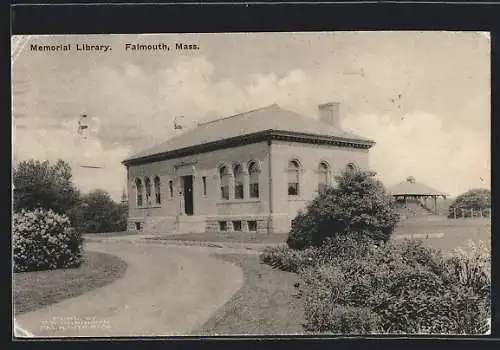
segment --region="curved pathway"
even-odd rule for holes
[[[243,273],[239,267],[211,256],[209,250],[193,249],[189,247],[145,244],[138,242],[130,243],[109,241],[86,243],[86,249],[116,255],[130,264],[123,278],[107,286],[93,290],[80,296],[16,317],[16,326],[30,334],[41,337],[89,336],[93,337],[106,336],[159,336],[186,335],[202,324],[235,293],[239,290],[243,283]]]

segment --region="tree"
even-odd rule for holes
[[[472,209],[475,211],[490,209],[491,207],[491,191],[487,189],[472,189],[458,196],[450,206],[449,209],[449,217],[454,217],[455,212],[457,216],[462,216],[462,209],[464,209],[466,214],[470,215],[470,210]]]
[[[107,232],[124,231],[126,228],[126,223],[127,213],[126,206],[114,202],[111,197],[105,190],[97,189],[83,196],[77,211],[80,219],[79,226],[82,231],[88,233]]]
[[[340,176],[336,177],[337,187],[330,187],[316,197],[306,208],[305,212],[300,212],[292,222],[292,228],[287,242],[290,248],[301,249],[310,246],[319,246],[328,237],[335,237],[340,234],[355,234],[373,239],[377,241],[388,241],[399,219],[399,215],[393,207],[393,198],[386,191],[382,183],[375,179],[375,172],[346,168]]]
[[[18,212],[22,209],[33,210],[37,208],[50,209],[57,213],[64,214],[68,214],[79,200],[79,192],[72,180],[71,166],[63,160],[58,160],[55,164],[51,165],[49,161],[28,160],[20,163],[13,171],[14,197],[14,211]]]

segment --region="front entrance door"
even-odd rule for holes
[[[183,186],[184,204],[184,208],[186,215],[193,215],[193,176],[191,175],[189,176],[184,176],[182,177],[183,181]]]

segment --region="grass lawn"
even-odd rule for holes
[[[392,236],[394,240],[405,238],[409,238],[412,234],[416,238],[422,239],[425,244],[436,249],[440,249],[446,252],[460,247],[467,249],[468,245],[468,240],[475,242],[481,241],[488,247],[491,241],[491,221],[484,219],[444,219],[438,220],[411,220],[400,222]],[[424,237],[428,234],[429,238]]]
[[[95,252],[83,252],[84,260],[81,266],[77,268],[54,270],[31,272],[13,273],[14,311],[16,315],[36,310],[61,301],[65,299],[77,296],[96,288],[104,286],[111,283],[124,275],[127,268],[127,263],[120,258],[107,254]]]
[[[166,236],[150,237],[149,240],[171,240],[194,241],[217,242],[240,243],[260,243],[265,244],[282,243],[286,242],[289,233],[261,234],[250,232],[206,232],[204,233],[196,233],[172,235]]]
[[[123,231],[121,232],[116,232],[96,233],[87,233],[83,234],[83,237],[90,237],[103,238],[110,237],[125,236],[136,235],[139,233],[132,231]]]
[[[199,329],[194,331],[192,335],[256,335],[303,334],[303,307],[302,300],[296,297],[297,289],[293,286],[298,280],[297,274],[276,270],[266,265],[260,264],[258,256],[241,254],[216,254],[218,258],[235,263],[243,269],[245,281],[241,289],[210,319]]]

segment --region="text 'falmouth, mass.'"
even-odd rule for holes
[[[170,46],[165,43],[149,44],[129,43],[125,43],[124,46],[126,51],[170,51]],[[175,43],[175,50],[179,51],[184,50],[188,51],[191,50],[199,50],[199,45],[197,44]]]

